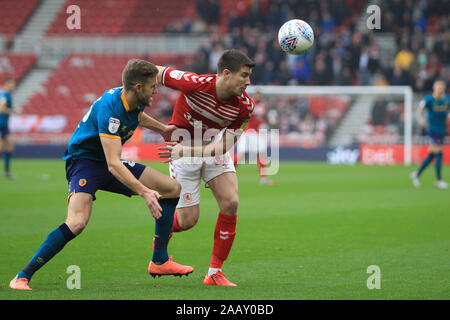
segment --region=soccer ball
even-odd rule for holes
[[[278,40],[282,50],[289,54],[298,55],[305,53],[312,45],[314,41],[314,34],[312,29],[309,24],[304,21],[297,19],[293,19],[284,23],[279,30],[278,35]]]

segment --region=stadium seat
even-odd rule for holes
[[[43,89],[33,95],[24,106],[24,113],[28,114],[49,115],[66,115],[68,121],[63,133],[71,133],[76,127],[83,115],[92,103],[108,89],[117,86],[121,86],[121,77],[122,71],[129,59],[134,58],[138,58],[147,59],[137,54],[123,54],[119,55],[113,54],[71,54],[65,58],[63,62],[53,72],[50,77],[43,86]],[[164,65],[168,64],[172,61],[175,61],[181,69],[188,62],[193,58],[189,56],[161,55],[152,55],[151,60],[152,62]],[[157,115],[159,111],[158,102],[162,97],[156,94],[151,110],[152,114]]]
[[[33,0],[21,1],[19,2],[15,0],[0,0],[0,34],[6,34],[12,36],[16,35],[22,28],[37,6],[40,0]]]
[[[7,54],[0,54],[0,84],[2,84],[6,78],[12,78],[19,82],[26,74],[29,71],[36,61],[37,57],[33,54],[17,54],[9,53]]]

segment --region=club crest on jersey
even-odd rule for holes
[[[110,133],[117,133],[118,130],[120,126],[120,120],[119,120],[115,118],[110,117],[109,120],[109,124],[108,129]]]
[[[184,73],[183,71],[176,70],[172,70],[174,71],[171,71],[169,75],[170,75],[171,78],[178,80],[180,80]]]

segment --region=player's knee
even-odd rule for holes
[[[171,183],[164,189],[166,190],[162,190],[162,194],[163,194],[165,198],[179,198],[181,190],[181,184],[177,181],[173,179],[172,179]]]
[[[195,226],[198,221],[199,217],[198,215],[189,215],[191,216],[183,217],[185,218],[181,221],[179,221],[179,223],[180,227],[184,230],[187,230]]]
[[[238,197],[231,197],[223,201],[220,207],[222,213],[226,214],[230,214],[233,215],[237,213],[238,205],[239,205],[239,201]]]
[[[167,198],[179,198],[180,196],[181,188],[181,184],[176,180],[172,179],[172,180],[170,184],[164,192],[164,196]]]
[[[174,184],[172,190],[173,188],[172,192],[174,196],[172,197],[178,198],[180,196],[181,190],[181,185],[178,181],[174,180]]]
[[[87,221],[83,219],[68,219],[66,222],[67,225],[74,235],[79,235],[85,229],[87,225]]]

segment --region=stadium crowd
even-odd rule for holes
[[[352,0],[335,0],[307,1],[285,0],[239,0],[235,10],[230,13],[229,20],[221,23],[226,23],[226,33],[219,27],[221,2],[214,0],[197,0],[197,14],[192,18],[168,27],[166,32],[210,32],[210,46],[201,48],[198,53],[203,59],[198,58],[193,70],[199,73],[214,72],[218,54],[223,49],[232,47],[242,49],[255,59],[258,64],[253,73],[253,81],[257,84],[274,84],[287,85],[291,84],[314,85],[374,85],[378,84],[399,85],[412,85],[416,91],[429,91],[434,80],[439,76],[449,80],[449,48],[450,32],[448,28],[449,13],[447,0],[419,1],[385,1],[380,3],[381,17],[381,29],[372,31],[364,27],[358,28],[359,20],[366,7],[364,2]],[[293,18],[303,18],[311,25],[315,33],[316,43],[306,55],[296,56],[286,56],[280,50],[277,41],[278,28],[286,21]],[[380,61],[380,49],[375,34],[389,32],[394,33],[397,52],[391,61]]]
[[[380,3],[381,21],[381,30],[368,30],[364,21],[362,29],[358,24],[367,4],[362,1],[348,0],[318,1],[272,0],[239,0],[235,10],[230,13],[229,20],[221,23],[226,23],[226,32],[218,25],[221,1],[209,0],[198,0],[196,20],[183,24],[178,24],[178,32],[210,32],[210,46],[201,48],[196,63],[189,68],[198,73],[213,73],[221,50],[233,47],[247,52],[257,63],[252,76],[252,84],[271,85],[409,85],[417,92],[424,93],[430,91],[435,78],[450,80],[449,49],[450,32],[448,28],[449,13],[448,0],[418,1],[384,1]],[[278,28],[286,21],[294,18],[303,18],[311,25],[315,33],[316,42],[307,54],[298,56],[285,55],[280,49],[277,39]],[[328,136],[335,124],[326,113],[319,115],[297,112],[288,112],[283,103],[273,104],[273,114],[277,114],[278,119],[291,119],[286,127],[290,133],[312,128],[315,135]],[[388,136],[395,140],[402,131],[402,104],[378,101],[373,112],[376,118],[371,118],[376,124],[369,123],[371,136]],[[393,33],[397,50],[391,59],[381,59],[377,33]],[[304,100],[297,100],[294,105],[305,104]]]

